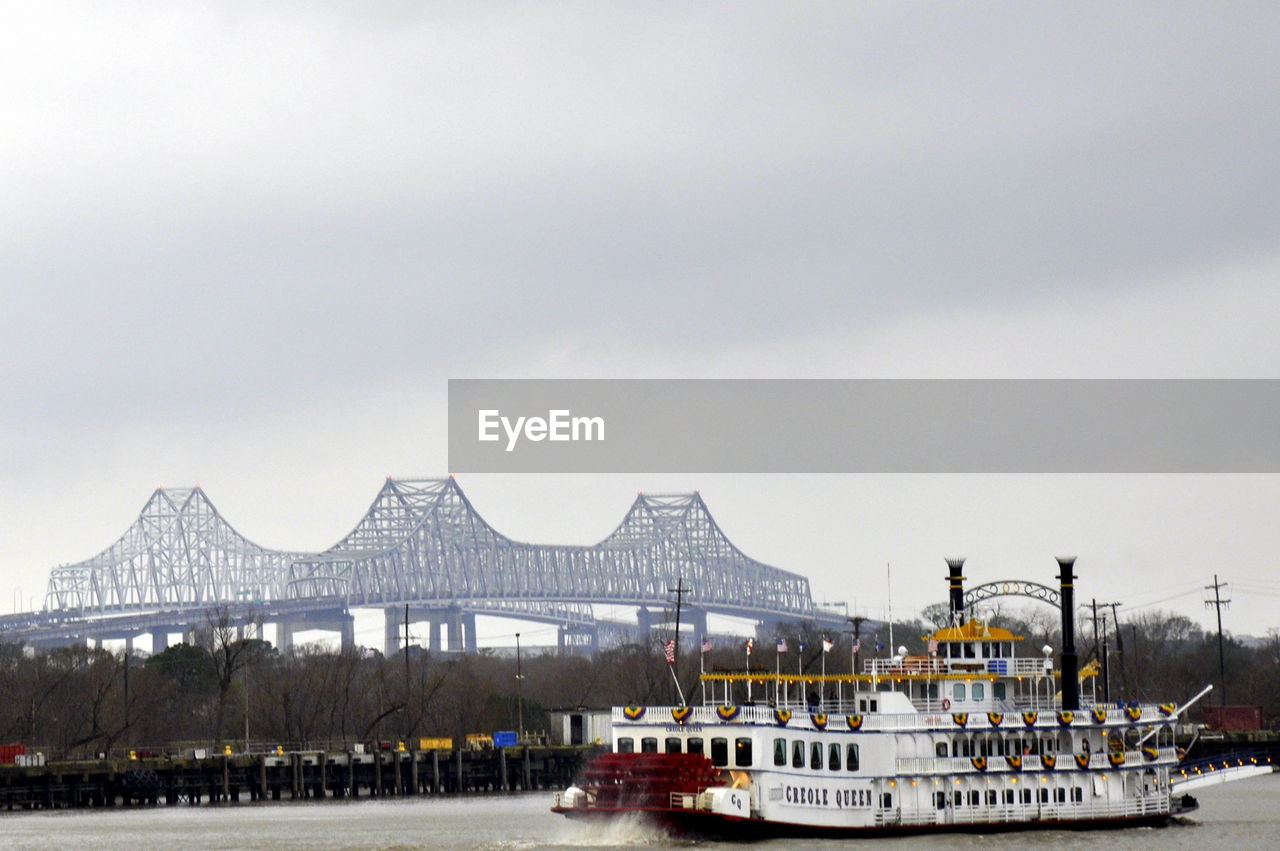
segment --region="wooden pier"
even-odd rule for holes
[[[0,810],[223,803],[245,801],[439,795],[557,789],[569,786],[581,766],[603,748],[596,746],[525,746],[478,750],[463,749],[356,752],[301,751],[284,753],[222,754],[202,758],[169,756],[52,763],[39,766],[0,765]]]

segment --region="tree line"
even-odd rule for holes
[[[823,660],[822,631],[801,625],[757,638],[749,656],[743,640],[718,638],[708,653],[685,637],[677,670],[664,661],[660,635],[648,643],[623,645],[589,656],[527,651],[517,680],[515,659],[489,651],[472,654],[431,653],[415,647],[388,658],[371,651],[332,652],[312,646],[281,652],[262,640],[241,638],[224,620],[197,631],[194,639],[145,658],[81,645],[37,653],[16,644],[0,644],[0,743],[23,743],[54,758],[86,758],[133,749],[197,746],[343,748],[353,742],[406,742],[410,747],[421,737],[448,737],[460,742],[466,734],[515,729],[522,718],[526,732],[549,731],[551,709],[674,702],[677,678],[690,702],[700,701],[699,670],[753,670],[766,680],[773,671],[817,673]],[[1110,633],[1112,700],[1184,700],[1210,681],[1220,687],[1217,638],[1181,615],[1153,611],[1136,617]],[[1280,727],[1280,634],[1273,629],[1262,646],[1249,646],[1225,639],[1226,695],[1231,704],[1261,704],[1268,727]],[[944,613],[931,608],[919,619],[895,624],[892,645],[886,627],[830,635],[827,673],[847,673],[852,665],[853,640],[860,639],[859,660],[905,647],[908,653],[926,653],[926,639]],[[1036,610],[1030,613],[997,612],[990,622],[1025,636],[1019,655],[1038,655],[1041,644],[1060,645],[1056,611]],[[1089,619],[1076,625],[1082,664],[1097,655]],[[788,638],[787,653],[778,654],[776,638]],[[810,636],[803,654],[798,646],[801,635]]]

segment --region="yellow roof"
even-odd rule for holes
[[[927,638],[943,641],[970,641],[974,640],[997,641],[1021,641],[1024,637],[1015,635],[1007,629],[992,627],[983,622],[975,620],[970,620],[959,627],[950,627],[937,630]]]

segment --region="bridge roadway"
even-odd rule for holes
[[[173,635],[181,635],[180,641],[192,642],[199,631],[224,626],[235,629],[238,637],[255,636],[270,640],[267,626],[275,626],[273,646],[285,651],[293,646],[295,633],[308,630],[337,633],[343,651],[355,648],[354,616],[343,600],[316,599],[257,603],[231,603],[211,607],[87,614],[59,611],[44,611],[0,616],[0,640],[44,648],[122,640],[131,651],[136,639],[149,635],[153,654],[169,646]],[[557,626],[558,648],[594,653],[601,645],[601,633],[645,632],[669,624],[670,612],[639,608],[636,624],[600,619],[571,607],[531,607],[513,603],[495,606],[490,600],[441,606],[439,601],[414,601],[382,607],[384,622],[382,653],[393,656],[402,646],[406,604],[409,608],[410,633],[421,634],[416,625],[426,624],[425,649],[477,652],[476,615],[502,617]],[[706,609],[685,608],[681,621],[696,636],[709,634]],[[811,622],[818,629],[841,630],[848,624],[843,614],[821,611]]]

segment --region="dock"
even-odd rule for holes
[[[466,749],[350,751],[297,751],[280,753],[220,754],[198,758],[194,756],[156,756],[49,763],[42,765],[0,765],[0,811],[128,806],[191,805],[309,799],[449,795],[559,789],[569,786],[582,764],[604,749],[599,746],[522,746],[478,750]]]

